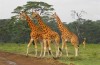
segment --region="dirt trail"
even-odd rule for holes
[[[58,61],[53,59],[43,58],[27,57],[25,55],[13,54],[15,53],[1,52],[0,50],[0,65],[67,65],[63,63],[61,63]]]

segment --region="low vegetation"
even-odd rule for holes
[[[57,59],[61,62],[68,64],[83,65],[100,65],[100,45],[98,44],[87,44],[85,49],[84,50],[83,45],[80,45],[79,54],[79,56],[77,57],[74,56],[74,49],[72,45],[68,44],[69,50],[69,56],[67,57],[65,53],[65,49],[63,52],[63,56],[61,58]],[[27,44],[23,44],[9,43],[0,43],[0,51],[11,52],[12,53],[21,54],[25,55],[26,51]],[[30,51],[30,56],[34,56],[34,47],[35,46],[31,45],[30,49],[29,53]],[[40,43],[38,46],[38,53],[40,53]],[[55,53],[54,50],[55,52],[54,47],[52,44],[53,48],[52,46],[53,53]]]

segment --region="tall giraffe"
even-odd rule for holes
[[[40,41],[41,43],[41,54],[42,52],[42,47],[43,49],[42,44],[43,44],[42,41],[42,31],[38,28],[40,27],[38,27],[34,24],[30,18],[26,13],[27,12],[21,12],[20,15],[21,19],[23,17],[26,19],[29,26],[31,30],[30,37],[31,37],[29,42],[27,46],[27,51],[26,55],[28,56],[28,52],[29,48],[33,41],[34,41],[35,45],[35,56],[37,56],[37,41]]]
[[[44,33],[43,35],[44,47],[44,55],[42,56],[45,56],[46,48],[46,41],[49,49],[49,51],[51,51],[51,47],[50,45],[52,40],[55,41],[56,45],[56,58],[59,54],[59,47],[60,37],[58,33],[54,31],[48,26],[44,23],[41,17],[37,12],[33,12],[32,15],[34,19],[35,17],[38,21],[38,22]],[[51,53],[52,53],[53,52],[51,52]]]
[[[66,53],[68,57],[68,48],[66,42],[69,41],[71,42],[75,49],[75,56],[78,56],[78,47],[79,41],[77,36],[66,27],[64,26],[60,19],[57,15],[56,13],[51,16],[56,19],[58,27],[61,33],[62,45],[62,51],[64,47],[66,49]]]

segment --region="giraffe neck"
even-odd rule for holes
[[[55,16],[57,22],[58,28],[61,30],[59,31],[64,31],[65,29],[68,30],[67,27],[65,27],[58,16],[56,14],[56,18]]]
[[[35,25],[32,21],[28,15],[25,16],[25,17],[31,30],[35,29],[36,26]]]
[[[51,31],[50,27],[47,26],[43,21],[39,14],[37,14],[36,19],[37,19],[39,24],[44,32],[46,32]]]

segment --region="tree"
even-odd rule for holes
[[[100,31],[100,21],[99,20],[95,21],[89,20],[83,20],[85,21],[81,24],[80,25],[80,32],[82,33],[80,33],[82,37],[83,38],[87,38],[86,42],[89,43],[100,43],[100,36],[99,38],[100,34],[99,35]],[[78,21],[75,21],[68,24],[68,25],[73,32],[76,33],[77,33],[76,28],[75,29],[76,23]]]
[[[1,20],[0,21],[0,42],[10,42],[11,38],[11,34],[9,33],[11,33],[9,29],[9,27],[10,19],[3,19]]]
[[[34,1],[33,3],[33,1],[29,1],[29,3],[28,1],[26,5],[24,5],[24,8],[27,12],[27,10],[32,12],[35,11],[41,11],[41,13],[44,13],[45,11],[54,10],[52,7],[52,5],[50,5],[44,2],[38,2]]]
[[[73,13],[71,15],[75,18],[77,18],[77,22],[75,22],[75,26],[77,31],[77,36],[78,34],[79,40],[80,42],[78,43],[82,43],[82,37],[80,29],[80,27],[83,21],[81,20],[83,20],[82,17],[85,12],[86,14],[86,12],[82,10],[83,11],[78,12],[74,10],[70,11]]]

